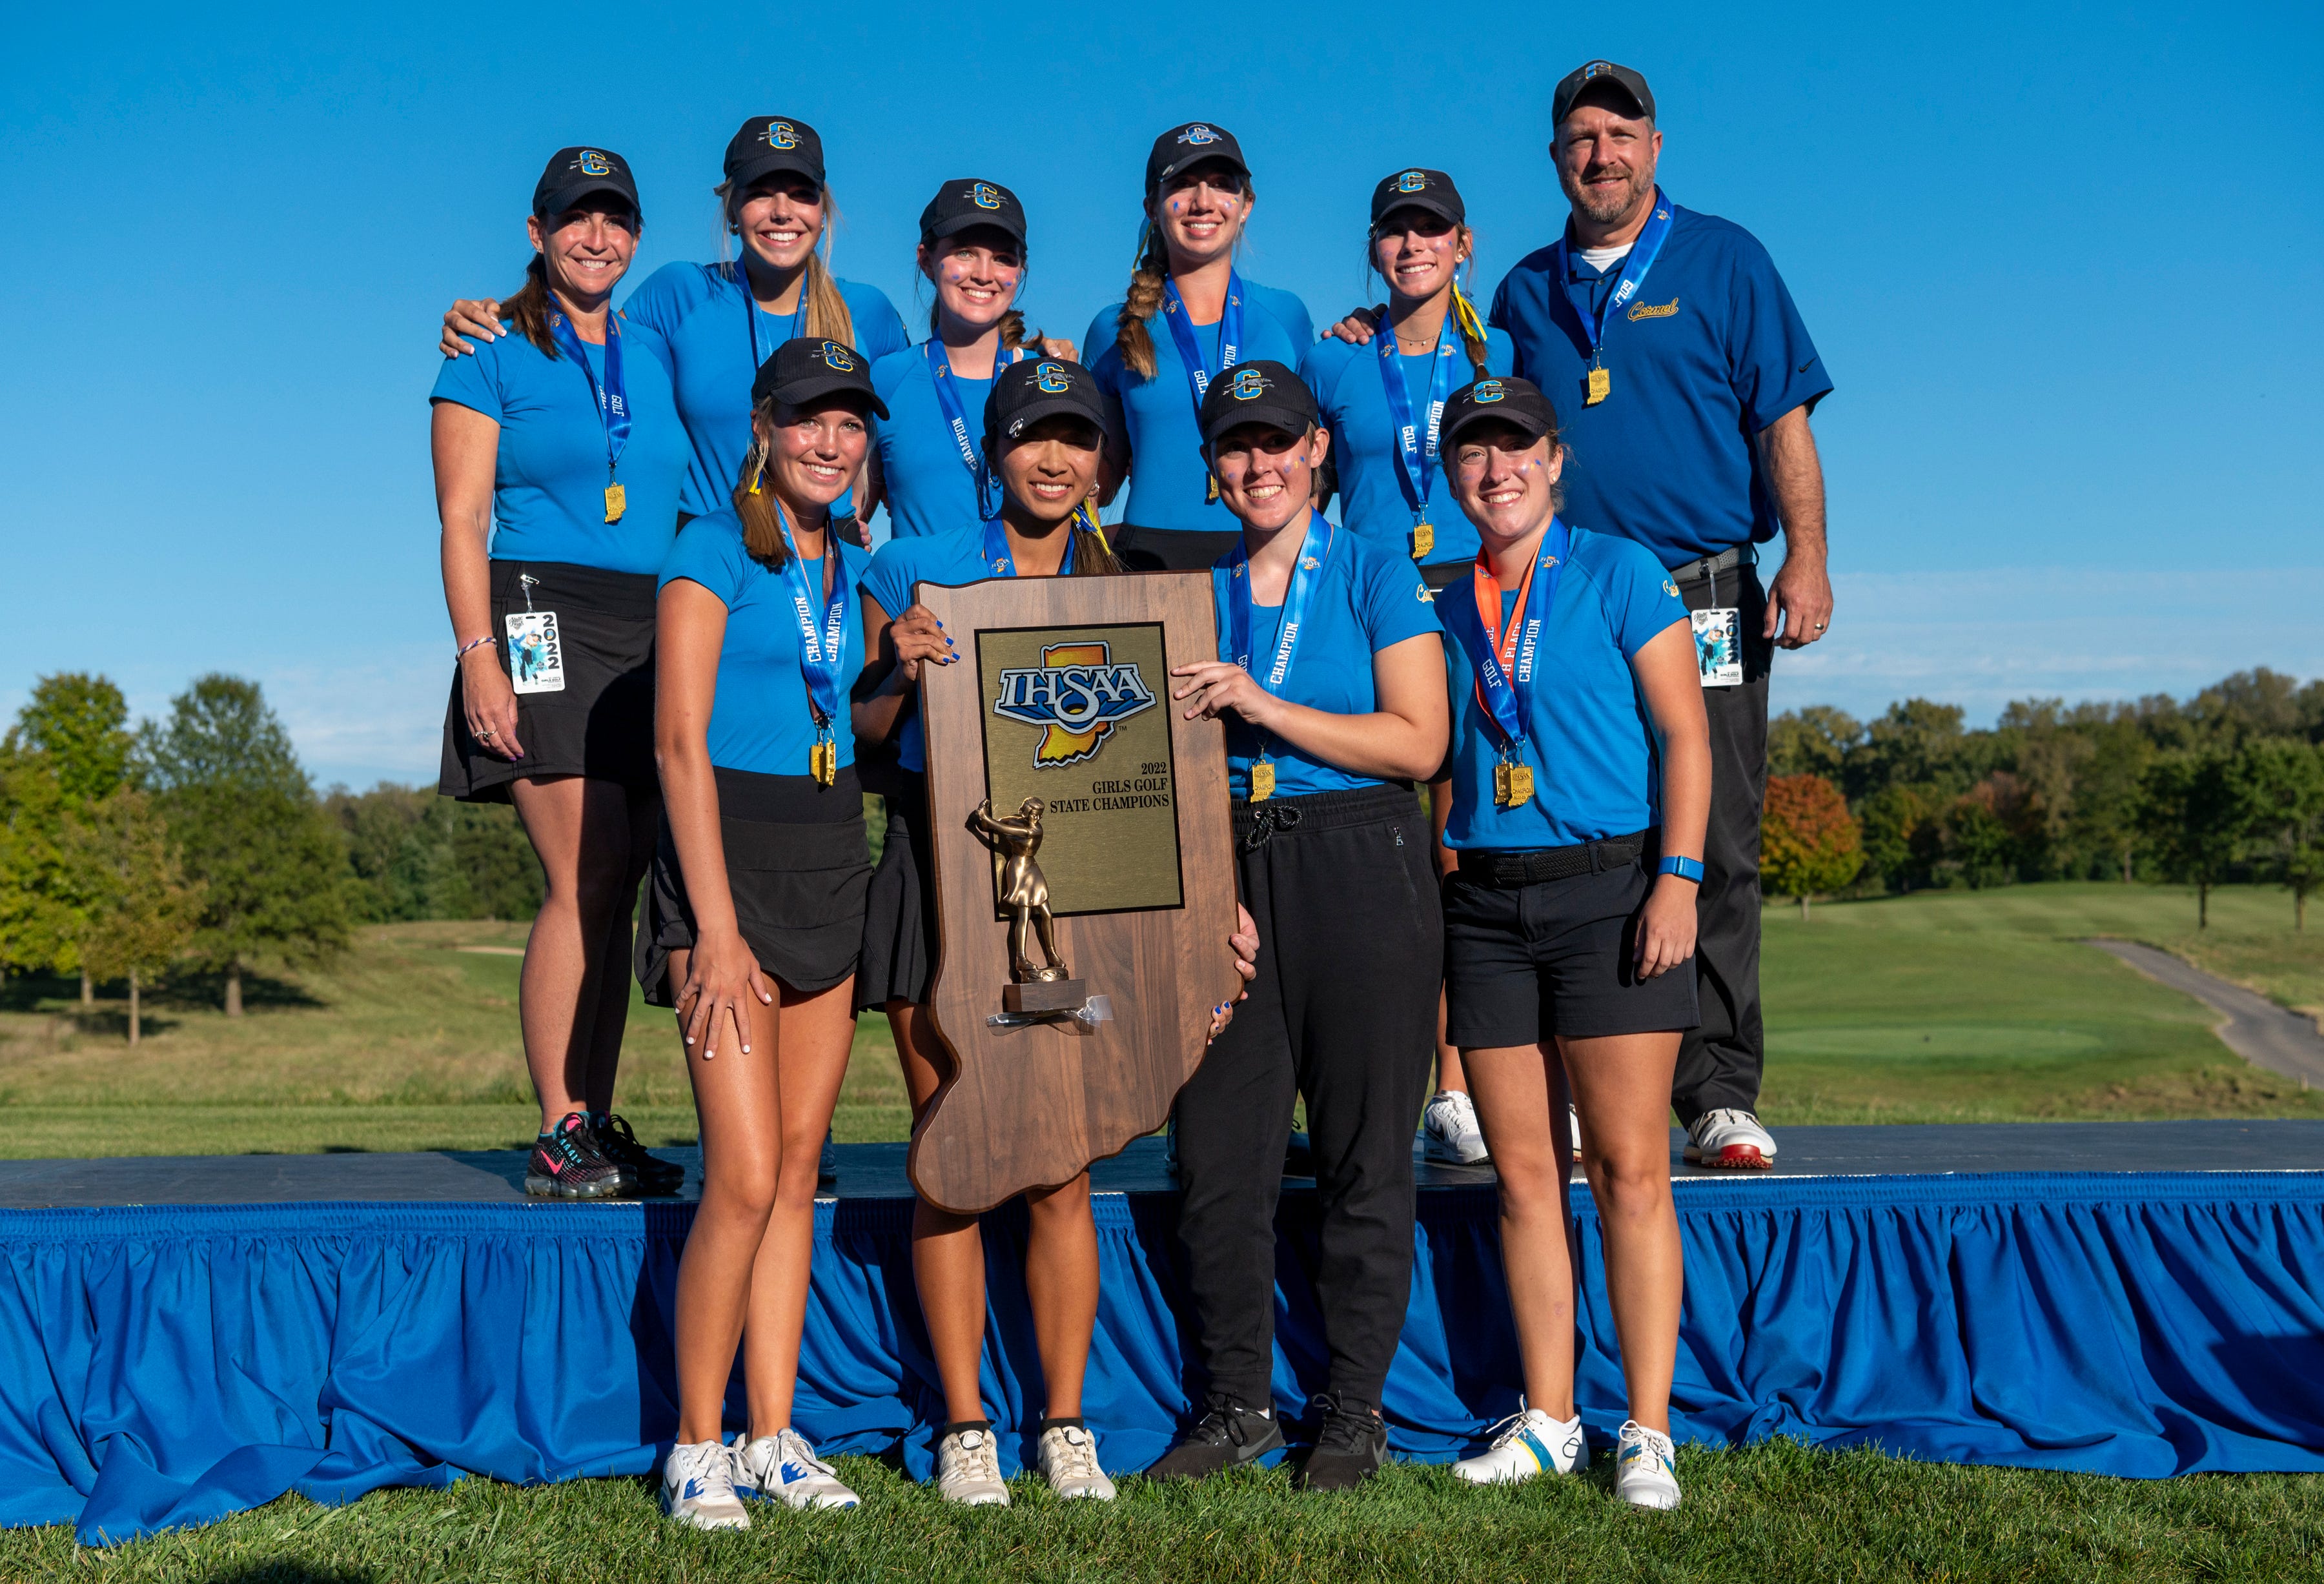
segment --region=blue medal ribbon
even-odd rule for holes
[[[1186,374],[1194,408],[1199,410],[1211,379],[1237,364],[1242,342],[1242,290],[1239,276],[1231,272],[1221,325],[1220,364],[1214,371],[1205,364],[1196,343],[1189,314],[1174,280],[1166,280],[1163,314]]]
[[[982,527],[982,557],[996,576],[1013,576],[1017,575],[1001,518],[997,514],[984,520]],[[1074,522],[1070,519],[1064,529],[1067,536],[1064,554],[1056,576],[1071,576],[1074,564],[1075,542],[1073,536]]]
[[[1423,520],[1440,455],[1439,437],[1441,417],[1452,391],[1454,349],[1444,345],[1444,326],[1442,322],[1434,349],[1425,424],[1415,420],[1396,337],[1388,326],[1375,337],[1379,351],[1377,361],[1394,436],[1394,454],[1399,476],[1416,524]]]
[[[1306,609],[1327,568],[1336,539],[1332,523],[1310,511],[1281,612],[1275,647],[1263,674],[1252,667],[1253,590],[1247,546],[1241,538],[1214,566],[1229,572],[1226,591],[1230,647],[1235,660],[1269,693],[1280,696],[1287,679],[1304,629]],[[1308,553],[1314,529],[1320,520],[1325,530],[1325,541],[1320,555]],[[1259,733],[1259,762],[1268,760],[1266,734]]]
[[[945,348],[938,338],[932,336],[922,345],[941,412],[947,424],[962,459],[973,475],[980,475],[984,462],[976,440],[970,430]],[[1025,348],[1012,349],[995,348],[994,379],[1001,369],[1025,358]]]
[[[762,355],[759,347],[759,320],[761,312],[749,283],[746,266],[738,259],[731,266],[733,277],[741,289],[752,352],[752,371],[754,377],[768,354]],[[798,305],[791,317],[790,333],[786,339],[798,339],[806,334],[807,295],[806,285],[802,281]]]
[[[1594,365],[1601,362],[1607,326],[1613,313],[1628,306],[1637,293],[1673,227],[1673,207],[1657,185],[1651,214],[1625,259],[1614,290],[1604,303],[1594,308],[1590,303],[1599,281],[1577,282],[1572,279],[1569,240],[1562,235],[1556,246],[1555,261],[1559,278],[1580,320],[1591,337],[1591,355]]]
[[[819,740],[828,737],[842,704],[842,676],[845,659],[848,588],[839,565],[839,550],[834,535],[825,530],[825,576],[833,594],[819,631],[815,614],[816,598],[785,513],[778,506],[778,520],[788,553],[782,567],[789,585],[800,640],[801,668],[816,719]]]
[[[1444,624],[1461,642],[1475,674],[1476,696],[1499,733],[1501,757],[1513,760],[1529,735],[1540,632],[1552,610],[1570,550],[1571,531],[1561,519],[1553,518],[1534,566],[1527,572],[1513,622],[1513,664],[1504,667],[1500,625],[1500,590],[1486,554],[1480,550],[1473,573],[1473,601],[1439,599],[1438,609]]]
[[[613,477],[632,429],[633,418],[628,408],[618,315],[609,310],[606,317],[603,384],[592,371],[582,341],[565,313],[552,307],[549,318],[553,337],[561,354],[577,365],[588,382],[596,402],[607,444],[609,481]]]

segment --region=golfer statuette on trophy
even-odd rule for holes
[[[965,664],[925,668],[920,683],[940,944],[929,993],[930,1018],[954,1067],[915,1132],[910,1172],[923,1194],[949,1210],[976,1212],[1028,1188],[1057,1184],[1158,1127],[1205,1049],[1211,1010],[1240,991],[1229,941],[1236,918],[1224,734],[1216,721],[1185,721],[1167,703],[1169,666],[1216,654],[1216,617],[1207,574],[1135,574],[1093,577],[998,578],[954,588],[922,584],[914,594],[958,638]]]

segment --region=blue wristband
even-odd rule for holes
[[[1704,866],[1701,860],[1681,856],[1672,855],[1662,857],[1658,866],[1658,874],[1671,874],[1700,885],[1704,878]]]

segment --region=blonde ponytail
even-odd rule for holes
[[[789,557],[781,528],[779,503],[775,493],[764,484],[764,472],[768,458],[768,449],[759,436],[756,419],[762,415],[771,415],[775,405],[771,398],[753,408],[752,442],[742,462],[740,477],[730,497],[743,530],[747,553],[771,568],[780,568]]]
[[[1143,232],[1143,245],[1126,293],[1126,299],[1119,318],[1115,345],[1126,367],[1144,380],[1155,377],[1157,364],[1149,323],[1161,309],[1167,274],[1167,251],[1159,230],[1149,219]]]

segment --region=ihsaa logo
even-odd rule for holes
[[[1002,669],[993,711],[1001,716],[1044,730],[1033,759],[1037,768],[1057,768],[1093,758],[1119,723],[1157,705],[1135,662],[1113,664],[1104,640],[1044,646],[1041,667]]]

